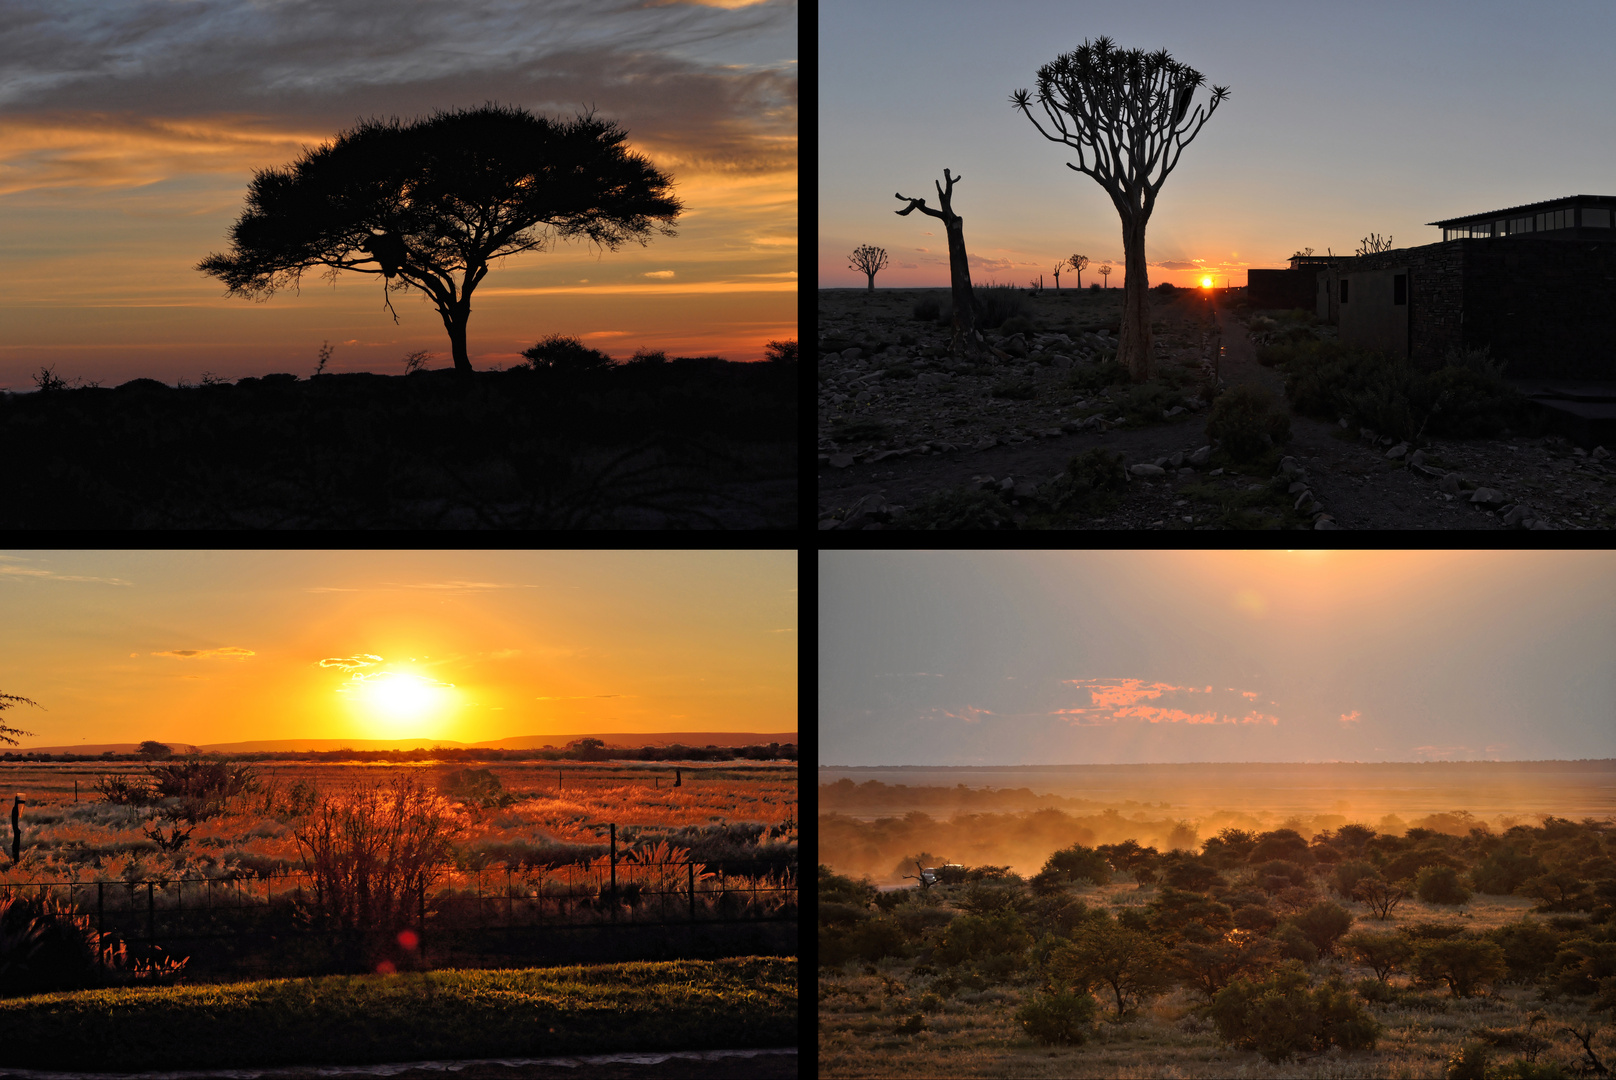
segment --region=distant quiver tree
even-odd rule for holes
[[[850,269],[855,269],[866,273],[868,277],[868,291],[873,291],[873,282],[875,274],[887,265],[887,254],[884,249],[868,245],[863,245],[856,249],[851,255]]]
[[[1082,287],[1081,280],[1081,271],[1089,265],[1089,257],[1075,254],[1068,258],[1067,262],[1078,275],[1078,287],[1080,291]]]
[[[1017,90],[1010,99],[1048,140],[1067,144],[1078,151],[1078,163],[1067,167],[1093,177],[1111,198],[1121,218],[1125,255],[1125,290],[1118,356],[1136,383],[1149,379],[1152,355],[1144,233],[1159,191],[1187,145],[1229,93],[1229,87],[1214,87],[1209,104],[1190,110],[1194,90],[1205,82],[1199,71],[1174,61],[1166,51],[1118,50],[1109,38],[1101,37],[1039,68],[1037,98],[1057,134],[1050,134],[1031,113],[1029,91]]]
[[[565,121],[536,117],[524,109],[490,104],[473,110],[442,111],[416,122],[369,120],[304,155],[289,168],[259,170],[250,184],[246,209],[231,230],[231,253],[209,255],[196,269],[222,279],[230,293],[261,301],[287,285],[297,286],[304,270],[323,265],[332,281],[341,269],[380,276],[386,290],[417,288],[434,302],[448,332],[455,369],[471,374],[466,340],[471,294],[487,273],[490,260],[545,248],[554,237],[584,239],[613,250],[625,239],[645,243],[653,227],[668,237],[683,206],[671,193],[672,181],[645,158],[624,150],[625,130],[587,114]]]

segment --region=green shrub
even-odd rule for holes
[[[1508,971],[1502,948],[1493,941],[1466,937],[1422,941],[1414,948],[1413,969],[1421,983],[1445,982],[1453,996],[1468,997],[1477,992],[1481,986],[1504,978]]]
[[[1514,893],[1528,880],[1541,874],[1542,868],[1536,856],[1517,853],[1513,847],[1502,846],[1489,854],[1476,865],[1471,874],[1472,882],[1478,892],[1496,895],[1506,895]]]
[[[1241,906],[1232,912],[1232,922],[1236,928],[1265,933],[1273,928],[1279,921],[1274,912],[1265,906],[1252,904]]]
[[[1025,316],[1019,315],[1006,319],[999,327],[999,332],[1007,337],[1017,334],[1032,335],[1035,331],[1035,327],[1032,321]]]
[[[1599,991],[1602,980],[1616,977],[1616,942],[1594,941],[1584,937],[1566,942],[1557,953],[1552,963],[1553,984],[1561,993],[1581,995],[1593,994]]]
[[[1524,919],[1489,931],[1487,936],[1502,947],[1510,979],[1531,981],[1543,976],[1555,958],[1562,936],[1534,919]]]
[[[818,864],[817,895],[820,901],[833,901],[856,906],[861,909],[867,908],[877,894],[877,889],[867,878],[858,880],[837,874],[824,864]]]
[[[928,1029],[928,1025],[923,1013],[914,1013],[897,1022],[894,1029],[895,1033],[911,1035],[918,1034]]]
[[[935,993],[929,992],[920,997],[919,1008],[924,1013],[934,1013],[943,1011],[944,1003],[942,997]]]
[[[1209,1013],[1223,1041],[1237,1048],[1256,1051],[1273,1064],[1296,1054],[1321,1051],[1333,1044],[1348,1050],[1373,1048],[1381,1027],[1339,980],[1332,980],[1316,989],[1309,989],[1309,978],[1300,964],[1291,960],[1262,981],[1236,980],[1214,997]]]
[[[1318,949],[1301,929],[1292,922],[1288,921],[1280,924],[1270,937],[1278,945],[1281,957],[1311,964],[1318,959]]]
[[[912,307],[912,318],[916,321],[923,321],[936,322],[939,318],[939,305],[937,299],[928,297],[917,301]]]
[[[1052,853],[1047,859],[1042,871],[1057,875],[1057,879],[1063,883],[1071,883],[1085,879],[1095,885],[1107,885],[1111,878],[1112,869],[1108,861],[1100,852],[1080,844],[1075,844],[1069,847]]]
[[[1519,426],[1525,421],[1528,405],[1525,397],[1493,375],[1461,367],[1447,367],[1428,376],[1422,395],[1435,406],[1428,429],[1428,433],[1455,438],[1489,438],[1498,436],[1506,427]]]
[[[1358,883],[1365,878],[1374,876],[1377,870],[1372,863],[1358,860],[1339,863],[1331,875],[1331,886],[1336,893],[1345,898],[1351,898]]]
[[[1031,1038],[1046,1045],[1083,1045],[1091,1034],[1096,1008],[1093,997],[1085,992],[1060,991],[1052,994],[1036,994],[1027,1000],[1014,1015]]]
[[[1250,384],[1242,384],[1220,395],[1214,402],[1206,428],[1207,436],[1222,441],[1222,448],[1232,460],[1243,463],[1258,460],[1273,446],[1282,444],[1289,439],[1290,417],[1266,390]]]
[[[1124,490],[1127,482],[1123,455],[1110,453],[1097,447],[1070,458],[1061,477],[1040,487],[1039,498],[1055,513],[1066,513],[1110,502],[1109,495]]]
[[[840,957],[832,962],[837,965],[851,959],[871,962],[888,957],[902,957],[906,951],[906,938],[900,925],[895,919],[888,917],[874,917],[859,923],[837,938]],[[825,940],[826,934],[821,932],[821,941]]]
[[[1399,933],[1377,933],[1366,931],[1358,931],[1342,938],[1339,944],[1359,961],[1374,970],[1379,981],[1385,982],[1391,972],[1405,963],[1412,954],[1413,948],[1412,942],[1405,936]]]
[[[1377,978],[1365,978],[1353,984],[1354,990],[1364,1001],[1377,1004],[1386,1004],[1395,1000],[1397,995],[1395,990],[1387,983]]]
[[[977,960],[1001,956],[1018,957],[1032,944],[1032,937],[1019,915],[1008,909],[988,916],[964,915],[954,919],[946,926],[934,954],[938,962],[956,966],[968,960]]]
[[[1047,967],[1051,977],[1061,983],[1083,989],[1093,989],[1115,1004],[1115,1018],[1119,1021],[1134,1013],[1142,1000],[1159,995],[1172,985],[1171,957],[1153,933],[1129,928],[1108,918],[1092,920],[1074,931],[1071,942],[1050,955]]]
[[[1333,956],[1336,943],[1351,926],[1354,917],[1339,905],[1329,901],[1322,901],[1311,906],[1296,916],[1293,921],[1318,951],[1321,956]]]
[[[1416,882],[1416,893],[1421,900],[1427,903],[1445,905],[1458,905],[1467,902],[1472,896],[1471,891],[1460,883],[1455,867],[1441,865],[1432,865],[1419,870]]]

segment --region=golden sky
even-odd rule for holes
[[[627,147],[670,176],[685,209],[672,236],[607,251],[572,242],[497,262],[473,295],[468,349],[476,367],[512,366],[540,337],[568,334],[620,360],[642,347],[677,355],[762,360],[765,341],[796,338],[797,155],[796,4],[790,0],[542,0],[473,0],[446,6],[407,0],[346,0],[339,5],[221,0],[203,5],[136,2],[88,6],[23,0],[9,6],[0,55],[0,388],[31,389],[39,368],[109,386],[143,375],[167,381],[313,371],[323,342],[334,348],[327,370],[402,373],[405,355],[426,350],[430,367],[449,366],[448,341],[440,317],[419,293],[394,295],[397,325],[384,307],[380,278],[349,272],[328,283],[316,272],[263,304],[225,296],[222,283],[194,269],[208,254],[225,251],[255,170],[284,167],[367,116],[412,118],[493,101],[561,119],[589,109],[627,129]]]
[[[671,731],[795,731],[797,691],[797,557],[795,551],[449,552],[361,551],[8,551],[0,560],[0,692],[29,698],[42,708],[19,704],[3,712],[5,726],[31,731],[21,747],[159,740],[181,745],[287,738],[492,740],[518,736]]]

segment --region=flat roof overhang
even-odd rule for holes
[[[1603,203],[1616,207],[1616,196],[1572,195],[1544,201],[1487,212],[1483,212],[1427,223],[1431,226],[1446,227],[1476,221],[1483,221],[1525,212],[1534,212],[1562,207],[1569,203],[1595,205]]]

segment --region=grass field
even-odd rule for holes
[[[329,1063],[341,1064],[610,1052],[795,1046],[798,1034],[797,961],[770,956],[731,959],[500,971],[449,971],[383,976],[343,976],[159,989],[118,989],[42,995],[0,1002],[0,1052],[7,1067],[112,1070],[218,1068]]]
[[[796,841],[797,771],[794,765],[716,763],[679,766],[680,787],[674,788],[674,766],[661,763],[632,765],[525,762],[487,765],[515,801],[504,808],[455,810],[457,867],[472,868],[543,854],[577,854],[583,862],[604,852],[610,824],[617,824],[620,848],[666,842],[692,851],[694,857],[741,857]],[[127,766],[82,763],[0,765],[0,786],[24,795],[22,859],[0,868],[0,884],[265,874],[302,868],[295,836],[299,821],[284,799],[300,781],[323,793],[383,780],[400,770],[410,771],[432,787],[460,766],[439,763],[326,765],[273,763],[252,766],[263,782],[260,790],[232,800],[223,814],[199,822],[179,851],[161,850],[145,831],[162,809],[107,804],[93,787],[98,775],[141,772]]]
[[[1574,1062],[1582,1058],[1582,1047],[1560,1029],[1588,1022],[1585,1000],[1545,1001],[1534,986],[1502,985],[1484,996],[1460,999],[1441,991],[1418,994],[1410,1003],[1370,1004],[1369,1009],[1385,1028],[1374,1051],[1346,1054],[1336,1047],[1323,1054],[1271,1065],[1256,1054],[1223,1046],[1210,1023],[1195,1011],[1198,999],[1183,987],[1144,1005],[1130,1024],[1098,1023],[1096,1039],[1081,1047],[1048,1047],[1031,1040],[1012,1016],[1025,997],[1042,986],[1036,971],[1022,971],[995,985],[965,986],[943,998],[942,1008],[926,1015],[927,1031],[899,1035],[898,1022],[916,1013],[936,979],[914,973],[914,961],[890,959],[871,964],[849,963],[844,972],[821,971],[819,989],[820,1077],[935,1077],[939,1061],[947,1061],[950,1077],[1184,1078],[1445,1078],[1448,1059],[1463,1043],[1476,1041],[1478,1029],[1520,1029],[1534,1012],[1545,1016],[1536,1031],[1551,1042],[1540,1058]],[[1458,911],[1407,900],[1387,923],[1371,920],[1366,905],[1344,902],[1357,918],[1353,929],[1383,930],[1421,922],[1462,923],[1477,932],[1518,920],[1533,904],[1524,897],[1478,896]],[[1146,902],[1154,892],[1129,883],[1074,890],[1088,903],[1117,909]],[[1321,964],[1321,972],[1340,971],[1350,982],[1374,976],[1372,970],[1335,959]],[[1596,1050],[1612,1043],[1607,1024],[1606,1035],[1595,1040]],[[1406,986],[1407,978],[1394,974],[1392,985]]]

